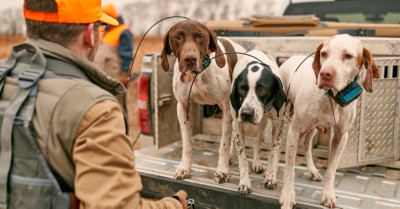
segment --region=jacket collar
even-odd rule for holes
[[[72,63],[80,68],[88,77],[92,82],[98,86],[114,95],[119,94],[126,93],[126,90],[122,83],[115,79],[109,76],[104,72],[87,59],[81,56],[69,49],[59,44],[41,39],[28,39],[27,42],[28,43],[35,45],[41,49],[44,55],[52,57],[61,60]]]

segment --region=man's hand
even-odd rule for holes
[[[179,200],[181,203],[184,209],[188,209],[187,206],[186,200],[187,196],[187,194],[184,190],[180,190],[173,196],[175,199],[179,199]]]

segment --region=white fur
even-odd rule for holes
[[[276,110],[273,108],[264,114],[264,105],[259,101],[255,92],[255,85],[261,74],[262,69],[255,72],[249,70],[247,79],[250,87],[248,93],[244,99],[241,107],[237,113],[231,105],[231,112],[233,119],[232,125],[233,127],[233,140],[236,146],[238,152],[240,176],[239,188],[238,190],[240,194],[247,194],[251,192],[251,182],[249,176],[249,168],[245,152],[244,131],[241,117],[236,117],[236,114],[240,115],[243,108],[251,108],[255,110],[254,119],[251,123],[258,124],[258,133],[254,143],[254,156],[252,168],[254,172],[259,173],[264,170],[260,160],[261,142],[264,141],[264,131],[267,125],[268,121],[272,121],[273,132],[272,134],[271,153],[268,159],[268,168],[265,173],[265,179],[264,183],[267,188],[275,190],[277,182],[276,177],[278,166],[280,151],[280,140],[279,135],[283,126],[283,107],[280,112],[280,116],[278,119]],[[273,73],[279,77],[279,68],[275,62],[265,54],[262,52],[257,50],[253,50],[247,53],[256,57],[266,64],[269,65]],[[245,69],[249,62],[256,60],[249,56],[244,55],[238,62],[235,68],[233,76],[233,81],[237,78],[241,72]],[[264,68],[261,64],[256,63],[259,67]],[[233,82],[232,84],[231,92],[233,89]]]
[[[215,105],[216,104],[221,108],[223,116],[222,121],[222,135],[220,144],[218,166],[215,175],[215,181],[220,183],[228,181],[230,175],[229,171],[230,147],[230,142],[232,130],[231,121],[232,123],[232,118],[229,112],[230,104],[230,100],[229,96],[231,83],[227,61],[223,68],[218,67],[213,59],[211,65],[196,77],[196,82],[205,93],[205,97],[194,84],[190,97],[190,102],[195,102],[199,104]],[[187,105],[189,90],[192,83],[188,78],[188,76],[184,76],[184,81],[182,82],[180,78],[182,73],[179,70],[179,63],[175,61],[173,81],[173,89],[174,95],[177,100],[177,113],[182,135],[183,148],[181,161],[179,166],[176,170],[175,178],[178,179],[188,178],[190,175],[192,156],[192,150],[191,141],[192,131],[191,122],[185,124],[187,113]],[[230,40],[229,40],[236,52],[245,52],[244,48]],[[220,41],[218,41],[219,46],[224,53],[226,51]],[[211,53],[210,58],[214,57],[216,53]],[[189,113],[189,118],[192,118],[190,111]]]
[[[347,84],[351,82],[360,71],[357,66],[357,58],[363,54],[363,48],[360,41],[348,35],[337,35],[327,40],[322,47],[320,54],[327,53],[326,57],[321,57],[321,68],[318,81],[312,68],[313,57],[309,58],[295,71],[296,69],[305,58],[304,56],[298,56],[292,57],[283,64],[280,70],[283,80],[284,88],[287,89],[290,82],[290,89],[288,93],[288,98],[293,106],[294,110],[291,123],[288,132],[286,146],[284,183],[280,199],[281,208],[285,209],[292,208],[296,203],[295,199],[294,182],[295,175],[294,171],[295,161],[298,143],[304,139],[308,142],[307,156],[307,166],[313,180],[321,181],[321,176],[318,172],[312,160],[311,149],[312,139],[317,131],[315,127],[335,127],[334,133],[331,137],[331,142],[328,168],[323,178],[324,182],[324,186],[321,199],[321,204],[331,208],[337,205],[334,188],[335,173],[338,165],[339,160],[348,139],[348,131],[355,120],[357,100],[345,107],[341,107],[337,103],[324,94],[326,89],[333,89],[334,93],[344,88]],[[333,78],[331,82],[322,81],[321,74],[328,71],[333,74]],[[343,59],[346,52],[354,57],[348,59]]]

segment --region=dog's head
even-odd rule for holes
[[[264,112],[268,112],[273,107],[279,114],[279,111],[287,99],[286,95],[284,92],[281,80],[274,74],[268,65],[254,61],[248,63],[245,68],[235,79],[233,83],[230,96],[232,108],[236,111],[236,116],[239,120],[239,122],[249,122],[255,124],[259,124],[263,116]]]
[[[162,61],[161,62],[162,67],[165,71],[169,71],[169,64],[167,56],[172,54],[177,57],[179,64],[179,69],[181,73],[186,73],[187,71],[191,71],[196,74],[200,73],[204,70],[202,64],[204,56],[209,56],[211,52],[215,52],[217,55],[222,53],[222,52],[217,43],[217,39],[216,34],[198,21],[190,20],[184,20],[172,26],[164,38],[164,46],[162,50],[161,57]],[[215,58],[217,65],[221,68],[225,66],[225,60],[224,56],[219,56]]]
[[[351,82],[354,80],[355,76],[359,74],[364,64],[366,71],[366,75],[363,82],[363,88],[369,92],[372,92],[372,79],[379,77],[379,69],[376,65],[370,52],[367,48],[363,47],[360,40],[346,34],[334,36],[324,42],[323,44],[319,45],[315,53],[313,64],[313,68],[317,79],[317,84],[320,89],[331,89],[335,91],[339,91],[346,87]]]

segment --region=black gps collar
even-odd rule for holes
[[[332,90],[330,89],[326,92],[328,96],[329,96],[334,99],[334,101],[342,107],[344,107],[346,106],[358,98],[361,94],[363,90],[361,86],[359,85],[357,81],[359,77],[358,74],[350,84],[349,84],[343,89],[336,94],[336,96],[334,95]]]

